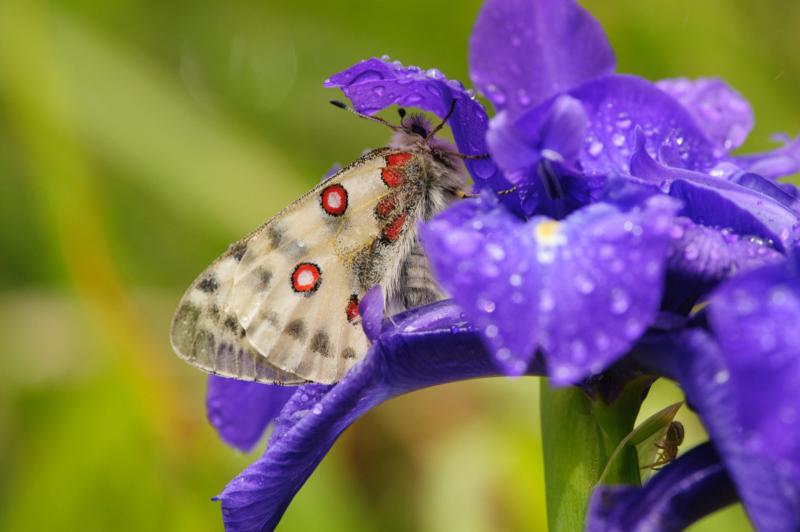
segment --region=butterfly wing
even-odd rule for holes
[[[225,318],[233,316],[238,327],[239,346],[251,346],[275,372],[269,376],[269,380],[289,384],[304,380],[326,383],[336,382],[365,354],[368,344],[358,317],[358,300],[372,285],[397,282],[399,266],[414,240],[413,231],[406,231],[415,221],[414,205],[418,202],[420,191],[413,188],[409,173],[424,172],[423,160],[411,153],[383,149],[371,152],[323,183],[291,205],[233,248],[234,265],[224,258],[217,262],[236,267],[232,270],[217,268],[211,272],[218,276],[224,272],[227,290],[215,301]],[[183,332],[183,346],[197,344],[198,332]],[[204,279],[202,275],[186,297],[195,298]],[[197,356],[184,358],[208,371],[211,364],[199,365]],[[217,360],[215,365],[230,368],[230,361]],[[252,375],[232,373],[234,377],[246,378]],[[179,352],[182,343],[172,340]]]
[[[280,369],[273,365],[254,348],[247,338],[235,315],[226,309],[233,285],[233,279],[244,249],[241,242],[230,247],[228,251],[203,272],[186,292],[173,319],[170,337],[173,348],[178,355],[191,364],[210,373],[231,377],[269,383],[300,384],[304,379]]]

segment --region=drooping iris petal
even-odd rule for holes
[[[792,209],[753,189],[724,179],[712,177],[703,173],[670,167],[657,163],[644,148],[645,140],[640,132],[636,151],[631,160],[631,174],[648,182],[658,185],[672,196],[682,200],[684,207],[681,214],[700,224],[722,229],[726,228],[741,235],[752,235],[772,242],[780,250],[793,247],[798,238],[798,215]]]
[[[354,367],[342,381],[335,385],[309,385],[299,388],[279,416],[276,427],[265,454],[230,483],[218,497],[221,501],[226,530],[235,532],[270,530],[275,527],[291,500],[345,428],[371,408],[394,396],[428,386],[459,380],[497,374],[497,370],[477,334],[463,319],[461,309],[448,301],[404,313],[384,323],[383,332],[370,349],[364,361]],[[530,367],[530,374],[542,374],[542,364]]]
[[[544,156],[570,162],[576,159],[582,146],[588,122],[588,117],[580,102],[574,98],[564,95],[537,107],[515,120],[506,112],[502,112],[492,119],[487,136],[490,152],[512,183],[516,184],[520,182],[518,172],[532,166]]]
[[[761,193],[773,199],[792,210],[796,213],[800,213],[800,189],[789,183],[778,183],[751,172],[743,173],[739,172],[729,177],[729,180],[746,187]]]
[[[783,146],[775,150],[769,152],[744,156],[735,158],[736,163],[746,170],[770,179],[777,179],[781,177],[785,177],[800,172],[800,136],[794,139],[782,136],[778,136],[776,140],[783,143]]]
[[[593,17],[573,0],[487,0],[479,13],[470,41],[470,72],[473,82],[492,102],[498,111],[505,110],[514,116],[554,95],[593,78],[613,72],[615,64],[614,54],[601,26]]]
[[[586,172],[612,175],[627,174],[630,159],[634,152],[637,140],[636,130],[640,130],[647,140],[647,144],[670,165],[704,172],[714,167],[718,162],[714,144],[708,139],[690,114],[680,103],[648,81],[634,76],[622,75],[612,75],[588,82],[570,91],[569,95],[581,102],[589,119],[589,125],[580,159],[583,168]]]
[[[739,235],[729,230],[723,230],[696,224],[687,218],[679,217],[670,231],[672,239],[668,253],[667,284],[662,307],[688,313],[700,298],[719,283],[735,274],[752,270],[767,264],[783,261],[784,256],[760,238]]]
[[[749,104],[739,93],[722,80],[717,78],[701,78],[693,80],[682,78],[659,80],[656,85],[681,103],[692,115],[708,137],[722,150],[721,155],[741,146],[754,125],[754,116]]]
[[[405,67],[396,62],[392,63],[374,58],[356,64],[326,80],[325,87],[340,88],[360,113],[372,114],[394,104],[422,109],[443,118],[447,115],[453,100],[458,100],[448,123],[460,152],[467,155],[484,155],[488,153],[485,137],[489,119],[481,104],[468,93],[461,83],[448,79],[437,69],[423,70],[417,67]],[[487,185],[497,190],[506,190],[509,185],[490,159],[466,160],[465,162],[478,187]]]
[[[525,223],[511,215],[487,197],[458,204],[420,228],[423,245],[441,284],[463,308],[466,314],[479,330],[500,366],[508,374],[522,374],[539,347],[548,363],[548,372],[556,384],[569,384],[600,371],[630,348],[656,316],[662,291],[663,276],[670,229],[677,203],[661,195],[647,199],[644,207],[625,212],[608,204],[595,204],[576,212],[561,222],[539,216]]]
[[[600,486],[593,492],[588,514],[586,532],[663,532],[683,530],[701,518],[737,501],[737,494],[728,474],[712,444],[706,443],[689,451],[663,469],[643,487],[623,486]]]
[[[699,330],[688,334],[685,341],[685,351],[679,358],[678,377],[690,403],[696,408],[726,465],[754,523],[759,530],[778,531],[798,530],[800,525],[800,438],[797,428],[800,421],[800,333],[800,276],[795,262],[791,260],[736,277],[714,292],[708,311],[713,337]]]
[[[514,122],[505,111],[501,113],[491,121],[487,139],[492,156],[503,171],[507,179],[515,185],[525,215],[541,214],[560,219],[599,197],[603,184],[603,176],[585,176],[576,170],[577,157],[582,147],[588,120],[581,103],[565,94],[531,110]]]
[[[268,424],[275,418],[294,392],[295,388],[257,383],[213,376],[209,376],[206,400],[207,417],[223,441],[245,452],[251,450],[260,439]]]

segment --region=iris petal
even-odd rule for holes
[[[354,367],[342,381],[335,385],[307,385],[298,389],[281,413],[265,454],[226,486],[220,496],[226,530],[238,532],[268,530],[275,527],[293,497],[323,458],[343,430],[364,413],[389,398],[424,387],[465,379],[493,375],[498,372],[477,334],[462,318],[462,311],[451,302],[442,302],[402,314],[384,323],[383,331],[370,349],[364,361]],[[543,374],[542,364],[534,364],[530,369],[531,374]],[[362,308],[363,314],[370,314],[369,309]]]
[[[443,118],[447,115],[453,101],[457,101],[454,111],[448,122],[460,152],[467,155],[484,155],[488,153],[485,136],[488,125],[488,117],[483,107],[459,82],[447,79],[436,68],[425,71],[417,67],[405,67],[396,62],[391,63],[381,59],[373,58],[356,64],[345,70],[332,76],[326,81],[325,86],[340,88],[360,113],[372,114],[394,104],[422,109]],[[487,185],[496,190],[504,190],[510,187],[490,159],[466,160],[466,164],[478,187]]]
[[[615,64],[614,54],[601,26],[593,17],[573,0],[488,0],[481,9],[470,40],[470,71],[473,82],[492,102],[497,110],[506,110],[514,117],[556,94],[593,78],[613,72]]]
[[[439,280],[479,330],[503,371],[509,374],[522,374],[539,347],[543,351],[553,382],[563,385],[576,382],[591,374],[600,372],[630,348],[656,316],[661,298],[664,268],[675,202],[659,194],[646,200],[646,206],[626,212],[608,204],[595,204],[576,212],[561,222],[538,216],[524,224],[488,198],[456,205],[421,228],[422,241]]]
[[[676,531],[683,530],[701,518],[735,502],[738,498],[733,484],[712,444],[706,443],[689,451],[663,469],[642,488],[623,486],[598,486],[591,497],[586,532],[627,532]]]
[[[743,144],[754,125],[754,116],[749,103],[735,90],[722,80],[717,78],[701,78],[693,80],[683,78],[659,80],[656,85],[676,99],[689,111],[706,134],[720,149],[722,154],[727,153]]]
[[[214,376],[209,376],[206,403],[208,419],[217,431],[221,439],[230,445],[242,451],[250,451],[260,439],[267,426],[276,416],[294,392],[295,388],[242,381]]]
[[[800,356],[800,278],[795,261],[786,261],[739,276],[726,283],[714,293],[709,308],[709,320],[714,336],[698,331],[686,334],[684,353],[679,358],[678,377],[689,401],[697,410],[729,470],[751,518],[759,530],[797,530],[800,526],[800,445],[796,429],[800,412]]]

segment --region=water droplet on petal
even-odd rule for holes
[[[729,379],[730,377],[730,373],[726,370],[720,370],[715,373],[714,378],[714,382],[718,384],[722,384],[726,383]]]
[[[575,283],[579,291],[583,294],[587,295],[593,292],[595,287],[594,282],[583,274],[579,274],[575,279]]]
[[[313,414],[318,415],[322,414],[323,410],[323,406],[320,403],[316,403],[312,409]]]
[[[614,288],[611,292],[611,310],[613,314],[620,315],[625,313],[629,309],[631,301],[629,295],[623,290],[619,288]]]
[[[384,95],[385,89],[382,85],[377,85],[372,88],[373,93],[377,96],[380,97]]]
[[[490,313],[494,312],[496,308],[496,304],[492,301],[484,298],[479,298],[476,304],[477,308],[482,311],[486,313]]]
[[[574,340],[571,344],[570,349],[573,360],[577,363],[581,363],[585,361],[587,357],[587,349],[585,345],[582,341],[578,340]]]
[[[592,157],[598,157],[602,152],[604,147],[603,143],[600,142],[596,140],[589,145],[588,152]]]
[[[552,310],[555,306],[555,300],[552,293],[548,289],[543,289],[540,295],[539,304],[539,309],[543,312],[548,312]]]
[[[428,78],[435,79],[441,79],[443,76],[441,72],[436,68],[431,68],[426,71],[426,75]]]
[[[625,145],[626,140],[624,135],[620,133],[615,133],[612,137],[612,144],[617,147],[621,147]]]
[[[497,326],[492,324],[492,325],[487,326],[485,329],[485,334],[487,338],[494,338],[498,335],[499,331]]]
[[[502,89],[493,84],[489,84],[486,88],[487,97],[494,102],[499,105],[503,105],[506,101],[506,97]]]
[[[493,243],[488,243],[485,247],[486,252],[489,254],[492,259],[496,261],[502,261],[505,257],[505,252],[503,248],[497,244]]]

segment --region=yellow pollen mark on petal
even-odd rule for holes
[[[567,240],[561,230],[561,222],[554,220],[549,220],[539,223],[534,229],[534,236],[537,242],[541,245],[546,245],[553,246],[562,244]]]

